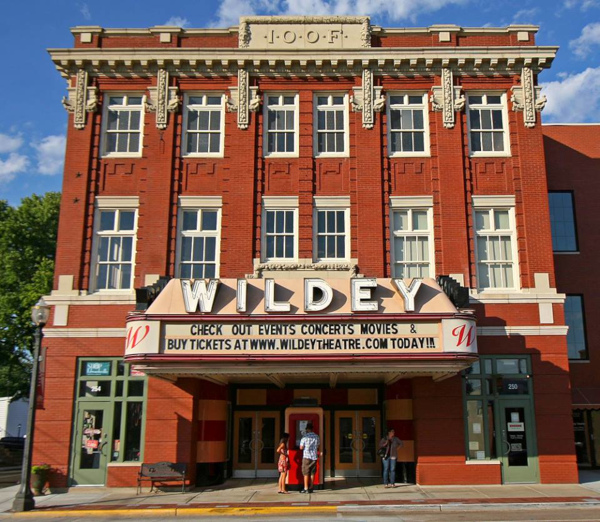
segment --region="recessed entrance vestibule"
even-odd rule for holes
[[[301,416],[302,411],[313,412],[317,406],[322,406],[322,419],[321,448],[323,455],[319,463],[325,477],[379,477],[381,473],[381,459],[376,455],[384,428],[385,413],[382,386],[370,384],[339,387],[334,389],[328,387],[318,388],[315,384],[282,389],[274,388],[261,389],[241,386],[234,389],[231,395],[234,399],[232,415],[231,458],[230,477],[239,478],[278,477],[276,448],[286,425],[286,410]],[[301,434],[294,432],[296,447]],[[294,421],[294,429],[298,423]]]

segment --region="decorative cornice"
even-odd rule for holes
[[[62,104],[68,112],[74,114],[74,127],[80,130],[85,128],[86,122],[86,112],[93,112],[97,109],[98,103],[96,92],[96,87],[88,87],[88,75],[87,71],[83,69],[78,69],[76,75],[76,84],[75,88],[68,88],[68,97],[63,97]]]
[[[530,128],[535,127],[536,121],[536,112],[541,112],[545,106],[547,100],[546,96],[541,94],[541,87],[534,85],[534,75],[531,67],[523,67],[521,74],[521,86],[512,86],[511,91],[512,91],[511,100],[513,104],[513,110],[516,112],[524,112],[523,118],[525,126]]]
[[[490,47],[367,48],[348,50],[340,49],[323,51],[307,50],[281,50],[273,51],[245,49],[146,48],[126,49],[53,49],[49,51],[53,61],[61,74],[66,78],[76,75],[78,70],[84,68],[90,75],[105,77],[151,77],[157,74],[158,69],[164,68],[173,76],[237,75],[240,69],[244,69],[251,75],[277,75],[282,74],[359,76],[367,66],[376,75],[402,76],[408,74],[438,75],[444,67],[451,68],[456,76],[462,74],[489,76],[521,74],[523,67],[528,67],[535,73],[550,66],[557,51],[556,47],[515,46],[509,47]]]

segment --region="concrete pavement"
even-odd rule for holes
[[[385,489],[377,479],[331,479],[326,481],[325,488],[308,495],[295,492],[285,495],[277,494],[277,485],[275,479],[230,479],[223,485],[207,488],[197,488],[190,492],[168,491],[149,493],[147,486],[139,496],[133,488],[107,488],[85,487],[72,488],[64,493],[47,494],[36,498],[36,510],[24,516],[38,518],[45,516],[81,516],[111,512],[115,515],[151,514],[156,515],[207,515],[230,514],[233,509],[239,514],[266,515],[316,512],[333,514],[339,508],[377,506],[400,506],[404,509],[431,510],[441,506],[465,509],[484,509],[502,505],[503,509],[539,506],[544,504],[582,506],[597,509],[600,517],[600,472],[590,471],[581,473],[582,483],[562,485],[534,484],[529,485],[438,486],[401,485],[393,489]],[[0,489],[0,513],[9,514],[18,485]]]

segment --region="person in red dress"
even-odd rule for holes
[[[278,494],[286,494],[290,493],[286,489],[286,480],[289,468],[288,444],[289,438],[289,433],[284,433],[280,441],[276,451],[279,456],[278,463],[278,472],[280,473],[279,480],[279,489]]]

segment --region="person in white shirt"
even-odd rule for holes
[[[320,437],[313,432],[313,422],[307,422],[305,434],[301,439],[299,448],[303,451],[302,468],[302,472],[304,479],[304,489],[299,492],[301,493],[313,493],[314,478],[316,471],[318,458],[321,454],[320,449]]]

